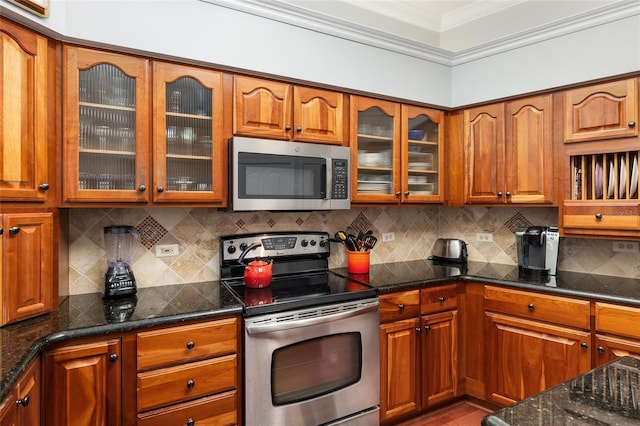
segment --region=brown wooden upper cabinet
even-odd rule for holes
[[[326,90],[296,86],[284,83],[242,76],[234,76],[234,106],[233,135],[260,137],[305,142],[313,142],[343,145],[348,145],[345,135],[344,94]]]
[[[564,93],[564,142],[574,142],[638,136],[639,103],[638,92],[638,81],[635,77],[631,79],[617,81],[568,90]]]
[[[154,167],[153,182],[153,202],[209,202],[221,204],[226,203],[227,186],[226,181],[227,164],[222,131],[222,112],[223,108],[222,89],[222,73],[193,67],[160,62],[153,62],[153,163]]]
[[[376,203],[418,203],[442,201],[442,134],[441,129],[444,113],[437,110],[400,104],[388,101],[358,96],[351,96],[351,117],[352,176],[357,177],[352,180],[352,198],[353,202]]]
[[[64,119],[63,200],[67,202],[89,201],[94,202],[148,202],[150,198],[148,187],[150,180],[149,122],[150,118],[149,103],[149,63],[147,59],[75,47],[64,46],[64,80],[65,88],[63,102]]]
[[[553,202],[553,150],[552,99],[551,95],[541,95],[507,102],[481,106],[465,110],[464,117],[465,162],[466,166],[465,181],[465,199],[467,203],[497,204],[512,203],[526,203],[549,204]]]
[[[0,91],[2,98],[0,105],[0,135],[0,201],[45,201],[50,187],[48,168],[48,151],[47,132],[49,115],[47,109],[50,104],[47,100],[49,96],[48,67],[49,61],[55,62],[48,54],[48,42],[46,38],[0,18],[0,50],[3,58],[0,62]]]

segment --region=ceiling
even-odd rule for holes
[[[432,0],[270,0],[269,4],[287,8],[301,14],[311,14],[317,19],[325,19],[367,29],[397,40],[402,40],[424,46],[434,47],[455,53],[499,40],[503,40],[554,24],[561,24],[618,3],[630,3],[628,0]]]

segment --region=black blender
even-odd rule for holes
[[[105,287],[104,298],[117,298],[132,295],[136,293],[136,287],[134,275],[130,265],[139,241],[139,236],[132,226],[125,226],[121,225],[104,227],[104,242],[108,265],[107,271],[105,275]]]

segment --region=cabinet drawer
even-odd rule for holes
[[[187,362],[208,357],[233,353],[237,353],[237,318],[225,319],[190,325],[160,329],[138,333],[137,338],[137,363],[138,371],[154,367]]]
[[[636,308],[605,303],[595,302],[595,327],[597,332],[602,332],[631,337],[640,339],[640,328],[637,326],[640,322],[640,309]]]
[[[184,425],[189,424],[189,419],[193,420],[195,425],[201,424],[223,426],[230,425],[234,425],[238,423],[236,408],[237,404],[237,395],[236,391],[232,391],[221,394],[203,398],[188,402],[152,411],[138,415],[138,426],[165,426]]]
[[[452,310],[457,308],[457,292],[458,286],[454,284],[440,287],[422,289],[420,292],[421,302],[421,313],[424,314],[448,310]]]
[[[590,329],[590,302],[581,300],[552,295],[548,295],[508,289],[485,286],[485,309],[553,323],[585,329]]]
[[[420,295],[419,290],[412,290],[410,291],[400,292],[379,296],[380,310],[380,321],[381,323],[416,317],[420,315]]]
[[[142,411],[187,400],[193,399],[214,393],[235,388],[236,379],[237,359],[236,355],[229,355],[223,357],[190,363],[184,365],[155,370],[138,374],[137,380],[138,396],[138,411]]]
[[[603,204],[579,202],[564,202],[563,223],[564,228],[600,229],[605,230],[640,230],[640,206],[637,202],[627,203],[623,205]]]

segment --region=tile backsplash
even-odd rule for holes
[[[380,240],[371,255],[371,263],[397,262],[424,259],[431,254],[433,242],[439,237],[464,239],[468,244],[469,260],[517,265],[514,231],[518,226],[535,225],[557,225],[557,208],[466,207],[355,207],[348,211],[312,212],[228,212],[204,208],[71,209],[69,215],[69,294],[77,294],[103,291],[106,260],[103,244],[103,227],[111,225],[132,225],[139,231],[141,241],[132,263],[138,287],[148,287],[219,279],[219,236],[223,235],[280,230],[303,230],[326,231],[332,234],[350,225],[357,229],[371,229]],[[640,279],[640,256],[636,253],[613,253],[611,240],[566,238],[560,241],[559,268],[563,270],[636,278]],[[343,245],[335,244],[331,248],[330,267],[346,267],[346,255]],[[178,244],[180,255],[159,258],[154,255],[156,244]],[[476,233],[492,233],[493,242],[476,242]],[[381,233],[394,232],[394,241],[382,242]]]

